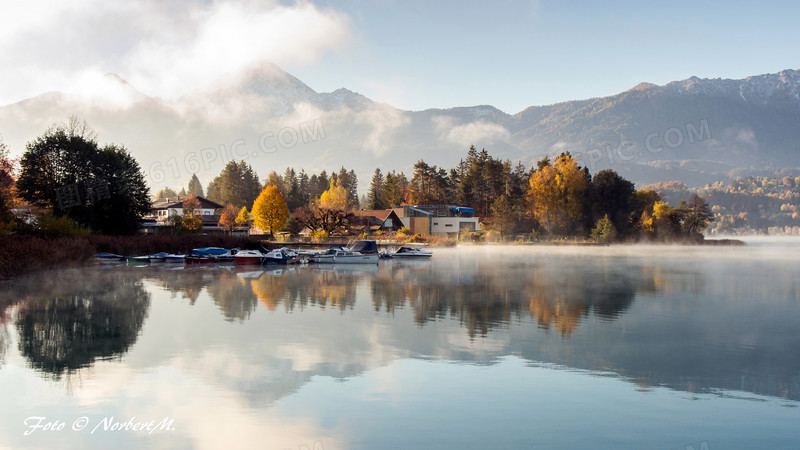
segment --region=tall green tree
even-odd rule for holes
[[[226,204],[230,203],[239,208],[252,204],[261,192],[261,186],[258,177],[253,169],[248,164],[243,161],[240,162],[230,161],[221,172],[220,174],[209,183],[207,191],[207,198],[215,202],[222,204]]]
[[[625,235],[631,228],[631,216],[634,211],[634,195],[635,191],[633,183],[620,176],[614,170],[606,169],[597,173],[591,180],[589,198],[591,219],[595,222],[606,215],[613,222],[615,230]]]
[[[150,209],[149,194],[141,169],[136,161],[123,146],[108,145],[102,148],[97,144],[96,135],[87,125],[72,118],[66,125],[53,126],[42,135],[27,144],[21,163],[22,171],[16,185],[20,196],[35,205],[51,209],[56,216],[68,216],[77,222],[99,232],[110,234],[126,234],[135,232],[139,227],[138,221]]]
[[[707,228],[710,223],[714,221],[714,216],[707,202],[701,197],[692,192],[689,202],[684,206],[683,228],[684,232],[691,236],[698,236]]]
[[[12,211],[14,207],[15,187],[15,162],[9,158],[9,151],[0,136],[0,228],[2,228],[4,223],[11,223],[14,218]]]
[[[204,197],[204,193],[203,188],[196,174],[192,174],[192,176],[188,184],[188,193],[200,197]]]
[[[370,188],[368,192],[366,200],[367,202],[365,206],[369,209],[385,209],[388,207],[386,203],[386,196],[384,192],[385,189],[384,184],[384,177],[380,169],[376,168],[370,184]]]

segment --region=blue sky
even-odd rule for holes
[[[316,90],[325,92],[344,87],[398,107],[413,110],[430,108],[490,104],[512,114],[530,106],[614,94],[644,81],[660,84],[692,76],[734,78],[799,68],[800,2],[610,2],[508,1],[488,2],[363,0],[302,2],[246,1],[227,2],[134,0],[127,2],[31,0],[22,5],[5,2],[0,8],[0,61],[6,82],[0,85],[0,104],[7,104],[52,89],[83,93],[96,88],[96,74],[116,72],[146,94],[171,99],[258,60],[270,59]]]

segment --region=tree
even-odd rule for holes
[[[177,200],[178,195],[172,188],[166,187],[156,193],[154,200],[159,201],[168,199]]]
[[[491,215],[489,219],[489,227],[499,232],[502,238],[512,232],[517,220],[517,212],[509,199],[506,195],[502,195],[492,204],[491,211]]]
[[[633,200],[635,190],[633,183],[620,176],[614,170],[606,169],[597,173],[591,181],[591,192],[589,198],[591,219],[596,221],[606,215],[613,222],[615,229],[623,233],[630,228],[630,216],[634,209]]]
[[[252,211],[255,226],[262,230],[267,231],[273,236],[275,230],[281,230],[285,223],[288,217],[288,209],[283,196],[280,192],[277,187],[273,186],[267,186],[260,194],[253,204]]]
[[[250,219],[250,215],[246,207],[243,206],[235,219],[235,222],[238,226],[245,227],[245,226],[249,227]]]
[[[568,153],[563,153],[556,160],[555,164],[550,164],[549,159],[545,159],[539,162],[539,169],[532,174],[529,180],[528,195],[531,213],[536,220],[540,222],[550,235],[555,229],[569,232],[582,217],[584,206],[584,194],[588,185],[586,176],[578,165],[576,160]]]
[[[221,214],[220,219],[218,223],[219,226],[230,233],[237,226],[236,220],[238,211],[236,207],[231,204],[226,205]]]
[[[599,242],[606,243],[614,241],[617,236],[617,232],[613,223],[606,214],[596,222],[596,226],[591,233],[592,238]]]
[[[207,192],[207,198],[218,203],[223,204],[231,203],[238,208],[252,204],[261,191],[261,187],[258,177],[250,166],[243,161],[238,163],[234,161],[230,161],[218,176],[214,178],[208,186]]]
[[[182,227],[186,230],[192,232],[197,232],[202,230],[202,217],[196,213],[201,206],[197,197],[193,195],[188,195],[183,202],[183,212],[181,220]]]
[[[714,216],[707,202],[701,197],[692,192],[689,203],[684,208],[685,214],[683,220],[683,230],[690,236],[695,236],[699,235],[707,228],[710,223],[714,221]]]
[[[192,176],[188,184],[188,193],[200,197],[204,197],[204,193],[203,188],[196,174],[192,174]]]
[[[294,212],[294,217],[300,225],[307,228],[313,232],[323,232],[329,236],[340,230],[347,230],[359,222],[358,218],[349,210],[333,209],[326,209],[312,204],[305,207],[299,208]]]
[[[137,162],[124,147],[111,145],[100,148],[95,139],[95,135],[84,122],[80,123],[73,116],[68,124],[50,127],[43,135],[28,143],[21,163],[22,171],[16,185],[21,197],[37,206],[51,209],[56,216],[68,216],[80,224],[106,234],[128,234],[137,231],[139,227],[138,221],[150,208],[149,193],[141,170]]]
[[[8,149],[0,137],[0,228],[3,228],[3,223],[13,223],[14,216],[12,211],[15,201],[15,162],[8,157]]]
[[[379,168],[376,168],[370,184],[370,188],[367,195],[365,206],[369,209],[384,209],[388,208],[386,201],[386,196],[384,192],[384,177]]]
[[[340,210],[347,210],[352,209],[352,202],[350,201],[349,194],[345,188],[341,184],[338,180],[334,183],[332,179],[329,189],[322,193],[318,201],[319,207],[323,209]]]

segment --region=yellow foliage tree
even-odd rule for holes
[[[530,176],[528,195],[532,216],[544,226],[549,234],[556,228],[567,229],[582,217],[584,196],[588,183],[576,160],[568,154],[561,154],[554,164],[546,163]]]
[[[246,207],[244,206],[243,206],[235,219],[235,223],[240,226],[245,226],[249,225],[250,219],[250,215]]]
[[[319,207],[324,209],[343,210],[351,209],[347,190],[343,187],[339,181],[334,184],[332,179],[329,188],[329,189],[322,193],[318,201]]]
[[[274,230],[280,230],[284,225],[288,217],[288,209],[284,198],[276,186],[270,185],[263,190],[255,201],[252,207],[252,212],[255,226],[262,230],[269,231],[270,235],[274,234]]]

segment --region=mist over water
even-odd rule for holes
[[[432,261],[386,261],[377,266],[241,267],[190,268],[105,266],[43,273],[6,283],[0,297],[0,393],[10,407],[0,412],[0,444],[11,446],[123,447],[180,447],[297,448],[320,440],[325,448],[384,448],[388,446],[440,448],[536,447],[681,448],[707,441],[711,448],[784,447],[800,441],[800,326],[800,239],[749,238],[745,247],[663,246],[468,246],[436,250]],[[25,418],[32,415],[58,416],[65,420],[86,416],[94,423],[107,416],[175,419],[176,431],[168,433],[36,433],[23,437]]]

